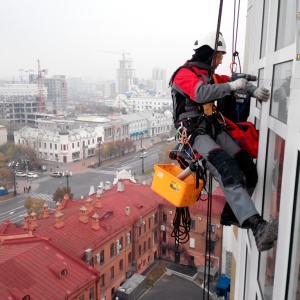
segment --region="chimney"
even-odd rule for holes
[[[58,201],[56,204],[56,211],[60,211],[62,207],[61,208],[61,203]]]
[[[87,208],[87,214],[89,214],[93,209],[93,203],[92,203],[93,201],[89,196],[86,201],[85,207]]]
[[[93,185],[91,186],[90,187],[89,196],[95,193],[95,189]]]
[[[111,182],[107,181],[106,180],[104,189],[106,190],[110,190],[111,188]]]
[[[121,180],[118,181],[117,190],[119,192],[123,192],[124,190],[124,182]]]
[[[128,216],[130,216],[130,207],[127,206],[125,210],[125,214]]]
[[[102,203],[100,199],[101,195],[100,197],[97,197],[96,200],[95,207],[98,208],[102,208]]]
[[[48,209],[48,205],[46,204],[44,204],[43,209],[43,214],[42,218],[45,219],[49,217]]]
[[[92,225],[92,229],[96,231],[98,231],[100,229],[99,222],[99,216],[96,212],[92,217],[93,224]]]
[[[63,212],[62,214],[61,211],[58,211],[55,215],[55,228],[59,228],[58,229],[63,227],[64,225],[64,220],[63,222],[64,216]]]
[[[82,223],[86,223],[88,222],[87,209],[85,206],[82,206],[80,209],[80,214],[79,219]]]
[[[32,212],[31,215],[31,222],[30,224],[32,229],[34,229],[38,226],[37,221],[37,216],[35,212]]]
[[[24,224],[23,228],[26,229],[30,228],[29,227],[29,216],[26,212],[26,214],[24,214]]]

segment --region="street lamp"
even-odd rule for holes
[[[99,140],[98,145],[98,167],[102,166],[101,165],[101,153],[100,149],[101,143]]]
[[[26,173],[27,183],[28,181],[28,162],[26,159],[26,163],[25,170],[26,168]]]
[[[140,134],[141,132],[141,140],[140,153],[140,157],[142,160],[142,173],[144,173],[144,158],[147,157],[147,152],[145,152],[146,148],[147,147],[143,147],[142,141],[143,143],[143,138],[144,132],[141,131]]]
[[[67,169],[66,172],[67,173],[63,173],[63,177],[66,177],[67,179],[67,188],[69,188],[69,177],[72,177],[72,172],[69,173]]]
[[[13,169],[13,176],[14,192],[14,196],[18,195],[17,194],[16,187],[16,179],[15,172],[15,168],[18,167],[19,163],[17,162],[16,164],[13,160],[13,162],[9,163],[9,165],[7,165]]]

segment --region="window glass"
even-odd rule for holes
[[[263,13],[262,28],[261,43],[260,54],[260,58],[261,58],[265,57],[266,47],[266,41],[268,20],[269,14],[268,16],[269,0],[265,0],[264,3]]]
[[[270,109],[271,109],[270,115],[274,117],[286,124],[287,122],[289,103],[290,90],[290,86],[292,70],[292,61],[281,63],[274,66],[272,86],[272,96]]]
[[[280,204],[281,190],[282,172],[283,166],[285,141],[279,136],[270,130],[269,129],[267,158],[266,164],[265,189],[263,207],[263,218],[268,221],[275,217],[279,217]],[[277,242],[275,242],[274,247],[267,251],[261,252],[259,262],[259,282],[262,294],[264,299],[272,299],[276,258],[276,250]]]
[[[298,152],[297,176],[296,177],[296,188],[294,202],[293,217],[291,238],[291,242],[289,264],[289,271],[288,280],[289,284],[288,289],[288,295],[285,299],[293,299],[300,300],[300,237],[299,233],[300,227],[300,152]]]
[[[296,10],[296,1],[283,0],[279,0],[278,13],[277,31],[276,38],[276,46],[275,50],[278,50],[291,44],[295,41],[296,15],[297,17]]]
[[[262,87],[266,86],[264,84],[264,68],[260,69],[259,68],[258,75],[258,87]],[[262,105],[260,101],[256,100],[256,107],[260,109],[261,109]]]

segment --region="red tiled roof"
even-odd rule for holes
[[[63,299],[67,298],[67,294],[71,295],[79,290],[77,288],[82,288],[96,280],[97,271],[80,260],[71,257],[63,251],[54,246],[51,242],[35,238],[27,241],[23,240],[23,242],[9,241],[0,246],[0,299],[12,299],[11,296],[21,299],[26,295],[30,295],[31,299]],[[66,274],[60,278],[60,272],[66,269]],[[85,283],[79,287],[80,283]]]
[[[111,190],[105,190],[101,198],[102,208],[96,208],[95,206],[97,195],[95,194],[78,201],[67,201],[61,211],[64,215],[64,226],[58,229],[54,227],[55,221],[55,213],[46,219],[38,220],[38,227],[34,230],[37,236],[53,239],[56,243],[77,257],[81,257],[85,254],[85,250],[98,244],[102,243],[107,239],[109,239],[111,234],[121,230],[125,227],[130,225],[133,221],[137,219],[142,215],[148,212],[154,211],[162,201],[162,198],[152,191],[149,185],[136,184],[124,179],[124,191],[120,192],[117,191],[117,186],[112,186]],[[88,223],[79,222],[80,209],[86,202],[87,198],[93,199],[93,209],[88,216]],[[98,231],[92,229],[92,217],[96,213],[101,217],[99,222],[100,228]],[[125,215],[126,207],[130,207],[130,216]],[[108,218],[102,218],[110,211],[112,212]]]

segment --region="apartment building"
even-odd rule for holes
[[[66,113],[67,111],[67,85],[66,77],[63,75],[54,75],[53,77],[49,78],[44,78],[43,81],[43,85],[48,88],[47,89],[47,102],[46,100],[47,107],[47,111],[50,113],[56,114],[61,113]]]

